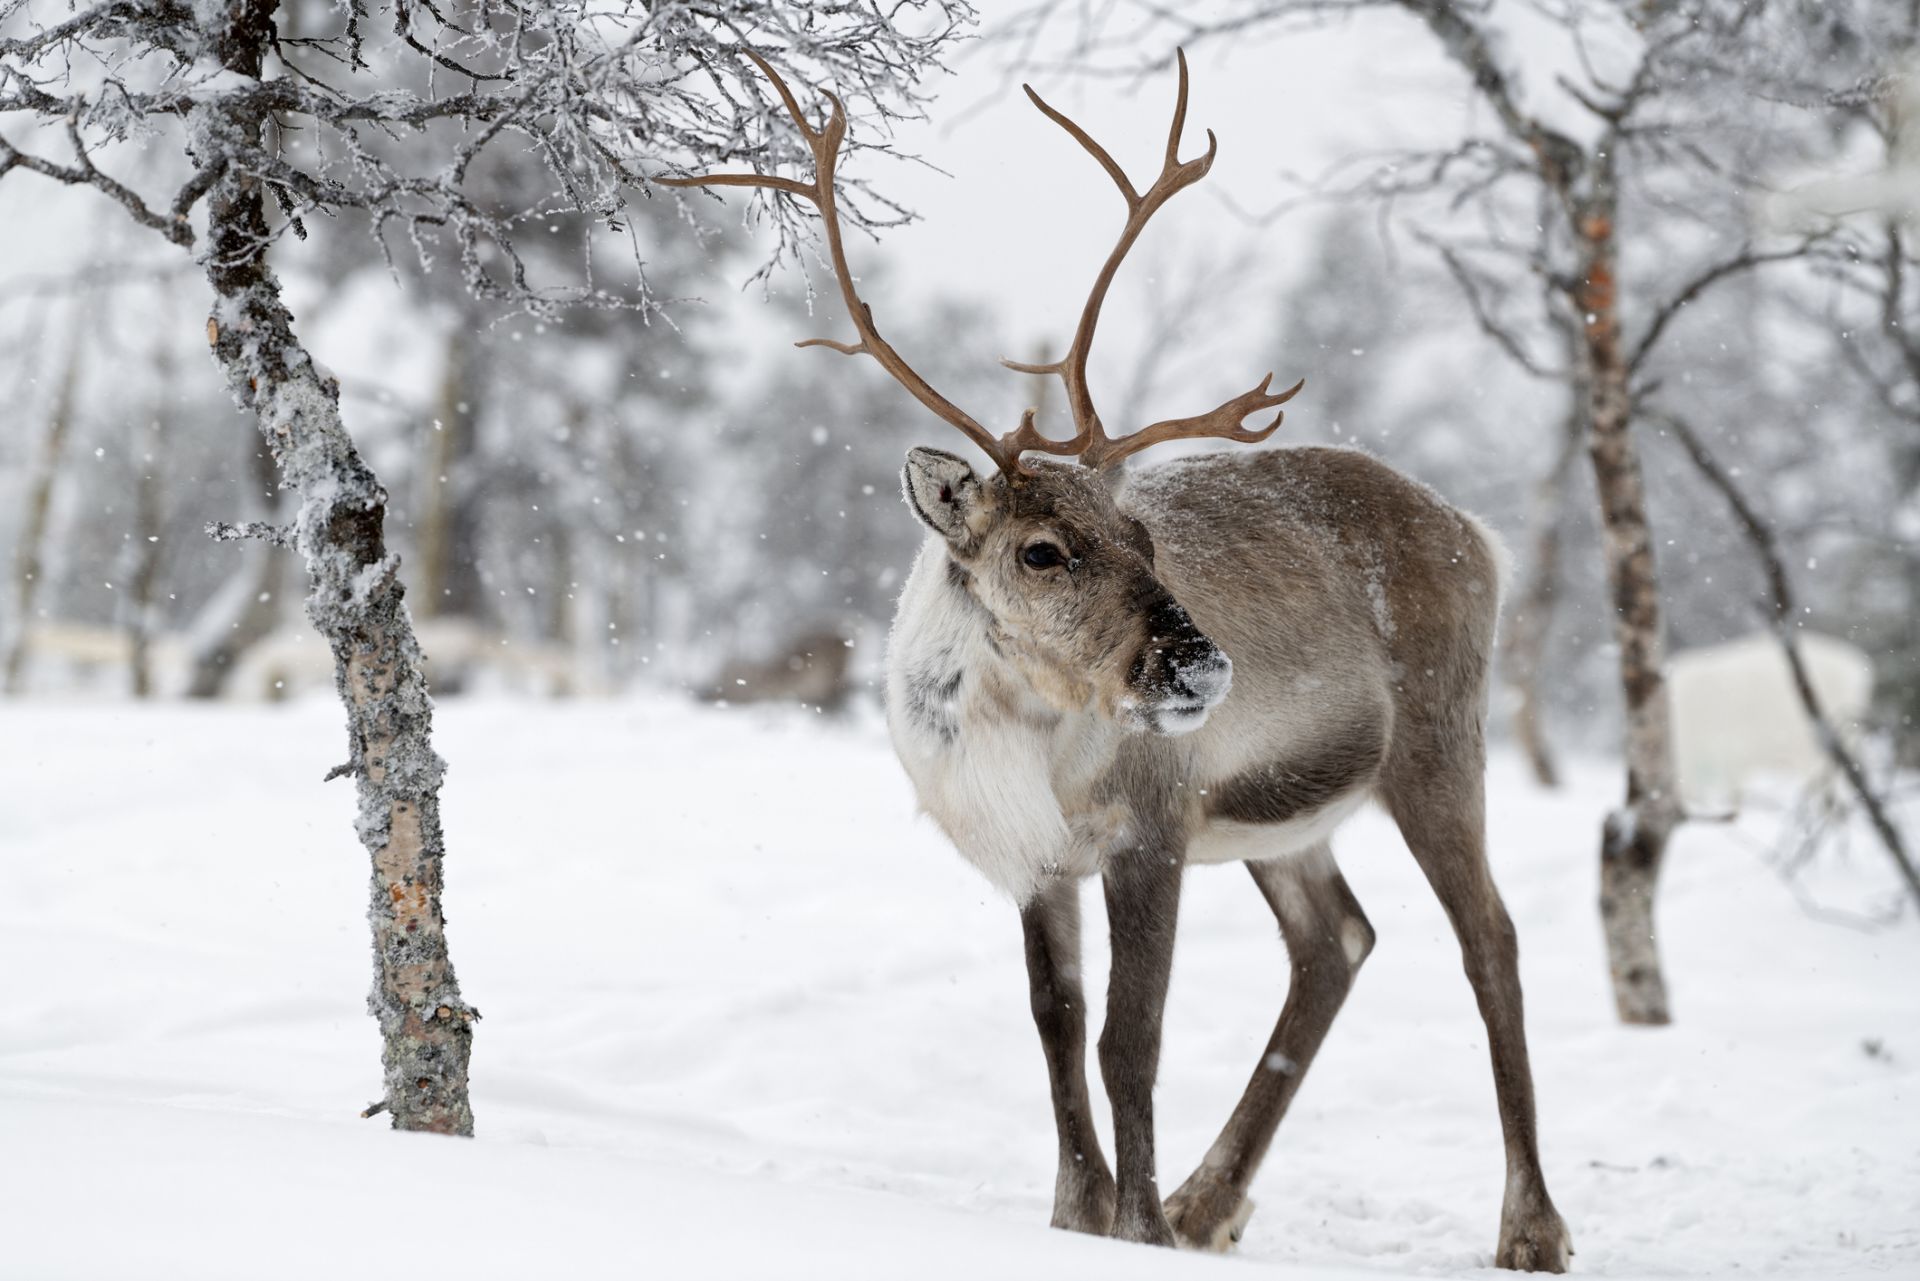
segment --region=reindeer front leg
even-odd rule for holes
[[[1081,979],[1080,910],[1078,883],[1067,878],[1046,882],[1021,912],[1033,1015],[1047,1063],[1059,1145],[1059,1160],[1051,1227],[1100,1235],[1111,1233],[1115,1209],[1115,1185],[1094,1126],[1085,1071],[1086,1018]]]
[[[1110,857],[1104,875],[1112,954],[1107,1015],[1099,1044],[1100,1063],[1114,1118],[1118,1180],[1114,1236],[1125,1240],[1172,1246],[1176,1239],[1163,1210],[1157,1182],[1152,1095],[1160,1047],[1163,1010],[1169,981],[1181,878],[1181,851],[1164,841],[1150,841]]]

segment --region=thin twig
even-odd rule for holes
[[[1793,248],[1763,253],[1755,252],[1749,245],[1732,257],[1704,269],[1656,309],[1646,331],[1635,346],[1627,364],[1629,376],[1636,374],[1652,352],[1669,324],[1708,289],[1719,282],[1762,265],[1804,257],[1825,235],[1821,233],[1806,238]]]
[[[1671,413],[1659,412],[1649,416],[1670,430],[1705,479],[1723,496],[1760,562],[1768,582],[1770,627],[1785,656],[1799,700],[1811,723],[1820,746],[1856,794],[1880,840],[1913,895],[1916,905],[1920,905],[1920,876],[1900,834],[1856,755],[1850,750],[1826,714],[1792,632],[1796,610],[1790,582],[1774,533],[1731,477],[1687,423]]]

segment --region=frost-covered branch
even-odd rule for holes
[[[203,530],[209,538],[218,542],[261,541],[277,547],[292,548],[296,546],[294,531],[287,527],[259,521],[231,522],[218,521],[208,523]]]
[[[540,280],[515,240],[564,211],[617,227],[631,200],[654,196],[651,174],[735,164],[764,168],[801,159],[763,82],[743,57],[750,47],[796,78],[833,85],[855,117],[850,151],[891,152],[894,125],[919,116],[939,57],[974,16],[966,0],[911,0],[884,8],[854,0],[801,4],[530,0],[487,5],[390,0],[384,27],[360,0],[335,13],[331,30],[291,37],[271,23],[260,76],[229,75],[191,8],[171,0],[113,0],[44,24],[36,18],[56,0],[25,0],[0,11],[0,118],[63,125],[77,157],[71,165],[4,145],[0,166],[99,188],[178,244],[192,242],[192,219],[221,175],[232,171],[266,184],[281,212],[268,234],[304,231],[303,216],[363,210],[384,254],[403,244],[424,260],[450,246],[473,292],[542,312],[562,303],[650,307],[641,253],[634,247],[632,279],[617,286],[600,279],[563,287]],[[140,192],[94,167],[90,153],[158,131],[174,131],[195,163],[189,178],[171,190]],[[545,166],[550,183],[509,201],[475,181],[496,154],[532,154]],[[857,223],[880,227],[904,216],[861,177],[848,182],[847,213]],[[754,206],[781,229],[775,256],[791,255],[811,230],[779,201]]]

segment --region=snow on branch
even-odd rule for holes
[[[231,522],[218,521],[205,524],[204,531],[210,539],[220,542],[231,542],[253,540],[261,541],[277,547],[290,548],[295,547],[295,531],[288,527],[259,521]]]
[[[539,282],[519,241],[560,214],[584,214],[617,231],[632,199],[658,196],[652,176],[734,163],[766,169],[802,160],[769,92],[744,55],[751,48],[797,79],[834,86],[856,122],[849,150],[889,152],[896,123],[921,116],[930,78],[974,14],[966,0],[909,0],[882,7],[860,0],[775,4],[730,0],[698,4],[625,0],[391,0],[381,17],[363,0],[338,6],[320,31],[300,31],[266,3],[274,37],[257,75],[236,74],[219,55],[217,31],[180,0],[107,0],[74,14],[59,0],[0,1],[0,125],[64,129],[74,159],[51,158],[30,141],[0,141],[0,177],[15,169],[99,190],[179,246],[194,244],[196,213],[226,174],[261,182],[281,210],[268,234],[304,233],[303,216],[361,210],[390,263],[397,243],[426,261],[449,247],[472,292],[540,312],[562,304],[650,307],[638,245],[631,279],[615,287],[592,277],[564,288]],[[188,178],[160,191],[155,176],[112,178],[93,162],[97,152],[170,131],[193,161]],[[493,154],[537,155],[551,181],[534,190],[485,181]],[[885,226],[907,216],[858,179],[849,182],[848,216],[863,227]],[[796,211],[775,200],[753,207],[780,227],[777,256],[792,252],[812,230]]]

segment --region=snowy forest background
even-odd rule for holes
[[[1117,1276],[1175,1271],[1016,1230],[1044,1223],[1052,1173],[1013,918],[912,813],[876,715],[886,622],[921,535],[898,498],[905,449],[964,446],[872,366],[791,343],[849,332],[807,210],[664,188],[648,176],[794,161],[787,124],[734,58],[741,41],[783,49],[796,84],[849,97],[855,270],[887,336],[936,386],[999,430],[1037,400],[1042,430],[1069,434],[1057,395],[996,362],[1057,355],[1119,217],[1104,179],[1019,93],[1028,80],[1145,174],[1164,128],[1174,47],[1194,70],[1188,136],[1220,135],[1215,171],[1152,224],[1106,305],[1092,375],[1114,420],[1183,414],[1239,391],[1261,370],[1307,381],[1274,441],[1363,447],[1488,520],[1517,557],[1492,723],[1494,864],[1520,927],[1549,1161],[1586,1272],[1892,1274],[1920,1267],[1914,903],[1851,792],[1756,778],[1737,812],[1684,825],[1659,900],[1676,1026],[1639,1040],[1614,1023],[1595,909],[1594,843],[1621,790],[1621,669],[1592,472],[1567,233],[1544,171],[1445,36],[1450,14],[1471,19],[1523,116],[1612,166],[1625,354],[1670,651],[1764,634],[1788,579],[1787,627],[1845,639],[1872,660],[1871,695],[1834,717],[1910,853],[1920,734],[1920,0],[1212,0],[1200,5],[1033,3],[373,6],[302,0],[278,6],[279,63],[313,72],[312,96],[253,117],[286,166],[258,198],[296,336],[339,390],[339,421],[387,494],[385,530],[441,715],[453,953],[477,1005],[478,1156],[431,1154],[420,1206],[486,1219],[463,1244],[476,1275],[640,1255],[674,1275],[731,1275],[707,1250],[743,1217],[770,1226],[731,1257],[738,1275],[977,1274],[1047,1258]],[[10,1258],[28,1274],[235,1274],[311,1214],[354,1214],[351,1183],[381,1169],[342,1121],[380,1091],[363,1013],[365,862],[350,846],[349,784],[318,782],[341,755],[333,656],[306,617],[308,544],[208,536],[210,524],[289,529],[303,510],[237,399],[232,329],[210,324],[208,192],[207,104],[238,101],[228,54],[173,57],[205,6],[0,0],[0,970],[24,975],[54,947],[70,958],[46,987],[0,978],[0,1117],[34,1159],[0,1167],[0,1197],[44,1229]],[[1487,1266],[1499,1162],[1478,1025],[1444,923],[1383,819],[1365,815],[1339,846],[1386,942],[1279,1141],[1244,1254],[1330,1277],[1352,1268],[1458,1273]],[[1187,900],[1161,1089],[1171,1162],[1204,1148],[1280,999],[1242,976],[1272,931],[1234,892],[1197,885]],[[402,1223],[308,1246],[312,1276],[421,1248]],[[552,104],[419,114],[490,85],[479,65],[565,86]],[[141,1247],[61,1248],[98,1180]],[[183,1229],[224,1198],[247,1226],[216,1258]],[[640,58],[573,73],[575,25]],[[581,1215],[560,1247],[535,1210],[556,1186]],[[618,1231],[636,1198],[667,1224],[640,1246]],[[1796,715],[1754,690],[1755,716]]]
[[[757,278],[772,242],[727,212],[656,189],[635,194],[622,232],[561,212],[525,220],[537,285],[575,286],[583,243],[599,248],[600,285],[630,286],[636,250],[653,312],[568,309],[543,318],[468,296],[456,253],[384,258],[360,212],[310,218],[276,253],[304,339],[341,386],[347,425],[391,496],[389,525],[416,619],[452,620],[508,655],[475,678],[539,692],[611,693],[639,682],[703,689],[733,661],[781,660],[825,633],[856,640],[853,684],[870,697],[885,621],[916,540],[896,497],[901,453],[944,432],[874,370],[791,349],[791,337],[835,330],[832,281],[804,251]],[[1539,487],[1564,449],[1566,345],[1536,296],[1536,209],[1474,191],[1495,176],[1459,146],[1485,119],[1433,42],[1398,13],[1356,6],[1353,16],[1244,42],[1195,41],[1194,117],[1222,135],[1222,160],[1205,188],[1151,228],[1108,311],[1094,371],[1121,419],[1210,402],[1255,368],[1308,378],[1274,446],[1337,441],[1375,451],[1491,521],[1527,565],[1539,551]],[[1790,554],[1808,625],[1855,642],[1875,658],[1875,722],[1905,728],[1920,707],[1915,494],[1920,448],[1909,208],[1819,192],[1888,165],[1892,100],[1826,101],[1896,69],[1909,5],[1773,7],[1750,47],[1708,51],[1688,83],[1665,88],[1623,190],[1623,292],[1656,306],[1723,261],[1828,233],[1801,258],[1733,273],[1689,301],[1639,375],[1738,472]],[[1,605],[9,689],[264,698],[331,682],[323,657],[261,683],[246,651],[270,636],[301,644],[299,567],[286,558],[207,541],[207,522],[284,516],[265,458],[205,356],[204,288],[190,261],[108,202],[19,173],[0,188],[7,235],[0,343],[10,394],[0,465],[0,552],[15,569]],[[1178,22],[1085,51],[1083,23],[987,11],[988,43],[953,43],[946,70],[928,70],[926,120],[900,120],[885,141],[943,171],[873,156],[852,171],[918,220],[854,248],[869,299],[937,385],[1009,422],[1039,389],[995,364],[1061,344],[1112,221],[1109,195],[1017,93],[1014,55],[1071,111],[1095,108],[1109,137],[1153,137],[1166,87],[1135,68],[1183,34]],[[1644,452],[1675,648],[1752,633],[1764,587],[1751,549],[1669,434],[1647,424]],[[1563,546],[1543,691],[1553,736],[1597,750],[1618,731],[1590,478],[1564,465],[1553,483]],[[1579,63],[1548,11],[1510,5],[1530,93],[1579,135],[1584,111],[1554,80]],[[532,209],[546,171],[524,150],[477,174],[480,201]],[[135,142],[109,151],[126,180],[179,163],[162,146]],[[1474,299],[1525,353],[1532,372],[1475,322]],[[1863,211],[1835,221],[1806,215],[1822,201]],[[1466,177],[1428,174],[1449,153]],[[1441,252],[1473,273],[1467,295]]]

